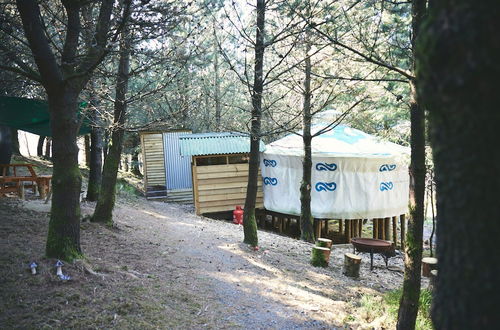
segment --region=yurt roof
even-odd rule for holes
[[[338,126],[312,139],[312,155],[316,157],[353,157],[376,158],[383,158],[406,155],[410,154],[410,148],[401,146],[391,142],[385,141],[378,137],[366,133],[354,128],[349,127],[345,125],[338,125]],[[300,130],[297,134],[291,134],[284,137],[267,145],[265,154],[271,154],[295,156],[301,156],[304,154],[303,147],[303,141]],[[314,134],[328,126],[325,124],[317,124],[312,126],[311,131]]]

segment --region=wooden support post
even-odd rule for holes
[[[385,219],[381,218],[379,220],[379,237],[380,235],[379,239],[385,239],[385,235],[386,235],[385,233],[384,220]]]
[[[346,233],[345,234],[347,243],[350,243],[351,237],[351,221],[349,220],[344,220],[346,221],[345,228]]]
[[[400,215],[400,219],[401,235],[401,250],[403,250],[404,252],[405,240],[405,233],[406,223],[405,214],[401,214],[403,215]]]
[[[283,224],[285,220],[285,218],[279,218],[278,221],[278,227],[279,233],[283,233]]]
[[[342,234],[343,232],[343,219],[340,219],[339,222],[339,233]]]
[[[394,246],[397,246],[397,223],[395,215],[393,218],[392,216],[392,239],[394,243]]]
[[[362,237],[363,233],[363,219],[360,219],[359,222],[358,227],[359,237]]]
[[[378,219],[372,219],[373,225],[373,238],[376,239],[378,238]]]
[[[343,274],[347,276],[357,278],[359,277],[359,273],[361,261],[362,258],[360,256],[350,253],[345,253],[344,257],[344,261]]]
[[[384,231],[385,235],[384,240],[390,240],[390,218],[388,217],[386,218],[384,218]]]
[[[272,229],[274,230],[276,226],[276,222],[277,218],[278,217],[272,216],[272,223],[271,221]]]
[[[319,221],[315,219],[313,221],[314,225],[314,229],[315,237],[318,238],[320,237],[321,233],[321,225],[320,221]],[[300,227],[300,224],[299,225]]]

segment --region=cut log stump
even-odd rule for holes
[[[332,245],[332,240],[325,238],[318,238],[315,246],[324,247],[331,249]]]
[[[359,273],[361,262],[361,257],[351,253],[345,253],[344,258],[344,265],[343,274],[349,277],[359,278]]]
[[[328,265],[331,251],[330,248],[315,246],[314,246],[312,251],[311,260],[311,264],[316,267],[327,267]]]
[[[427,257],[422,259],[422,276],[427,277],[431,277],[431,271],[437,269],[437,262],[438,262],[437,258],[431,257]]]
[[[430,276],[428,289],[433,292],[436,284],[438,272],[438,270],[434,270],[430,271]]]

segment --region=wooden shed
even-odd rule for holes
[[[181,156],[179,146],[179,137],[191,133],[189,130],[173,130],[164,132],[158,131],[140,133],[142,150],[144,173],[144,180],[145,194],[148,199],[160,198],[180,202],[192,202],[191,156]]]
[[[191,167],[193,184],[193,198],[197,215],[198,214],[225,212],[234,210],[236,205],[244,206],[248,176],[248,166],[250,143],[248,135],[230,132],[221,132],[219,133],[208,133],[184,135],[179,137],[181,155],[192,157]],[[259,173],[258,179],[257,208],[263,208],[262,180]],[[260,150],[264,150],[264,145],[261,141]]]

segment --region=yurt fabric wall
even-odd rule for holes
[[[346,126],[339,126],[334,129],[314,138],[312,144],[313,158],[311,195],[312,199],[311,205],[313,216],[317,218],[348,219],[373,218],[382,218],[407,213],[409,186],[408,166],[406,160],[409,150],[396,144],[382,141],[376,137]],[[300,215],[300,186],[302,178],[302,164],[303,154],[302,137],[293,134],[268,145],[265,152],[261,153],[261,167],[264,186],[264,206],[267,210],[294,215]],[[315,125],[313,129],[313,133],[324,128],[324,125]]]

